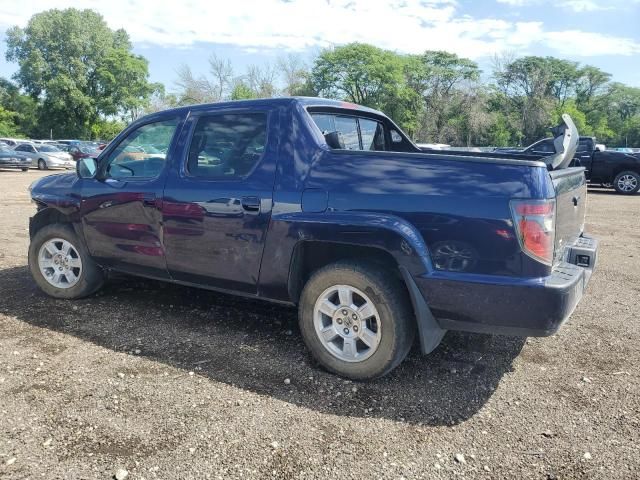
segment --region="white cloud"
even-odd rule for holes
[[[545,6],[545,8],[560,8],[578,13],[608,10],[613,10],[640,3],[639,0],[564,0],[560,1],[556,0],[495,0],[498,2],[513,7],[536,6]]]
[[[640,54],[640,44],[630,39],[614,37],[610,37],[596,33],[573,30],[553,32],[544,33],[544,42],[551,48],[564,55],[573,56],[587,56],[610,55],[616,54],[626,56]]]
[[[197,42],[235,45],[248,49],[279,49],[300,50],[358,41],[404,52],[421,52],[427,49],[444,49],[471,58],[484,57],[508,50],[526,53],[528,49],[541,45],[566,55],[631,55],[639,52],[639,43],[629,39],[579,31],[545,31],[543,23],[531,21],[514,22],[488,16],[476,18],[460,14],[457,0],[227,0],[223,1],[185,0],[178,2],[160,2],[153,0],[22,0],[18,9],[13,5],[0,5],[0,28],[16,24],[25,25],[32,14],[50,8],[91,8],[100,12],[112,28],[125,28],[134,42],[140,45],[189,47]],[[574,4],[572,8],[588,9],[596,0],[570,0],[565,4]],[[540,0],[498,0],[515,6]]]

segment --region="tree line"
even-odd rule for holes
[[[494,57],[490,71],[484,73],[477,63],[449,52],[427,50],[421,54],[402,54],[358,42],[323,50],[309,63],[293,53],[262,65],[252,65],[238,73],[231,60],[212,54],[208,60],[208,75],[195,74],[186,64],[176,69],[176,80],[169,93],[163,85],[150,82],[146,58],[134,54],[127,33],[122,30],[110,30],[100,15],[90,10],[49,10],[33,16],[25,29],[14,27],[7,31],[7,60],[18,64],[18,71],[12,81],[0,78],[0,135],[23,135],[46,138],[53,129],[56,137],[110,138],[127,123],[146,113],[176,106],[230,100],[297,95],[320,96],[350,101],[384,111],[416,140],[465,146],[492,146],[525,145],[548,135],[548,127],[557,123],[562,113],[570,113],[582,135],[596,136],[602,142],[617,146],[640,146],[640,89],[612,81],[611,75],[594,66],[552,57],[502,55]]]

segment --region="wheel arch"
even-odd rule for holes
[[[30,239],[33,239],[37,232],[47,225],[56,224],[62,224],[70,226],[82,241],[83,237],[79,233],[73,220],[70,216],[55,208],[51,207],[46,207],[38,210],[38,211],[34,216],[30,218],[29,225],[29,233]]]
[[[427,246],[418,230],[404,219],[392,215],[376,214],[365,214],[349,215],[329,213],[313,219],[314,215],[306,216],[305,221],[298,220],[289,226],[289,235],[294,233],[298,240],[293,247],[287,281],[288,295],[293,304],[297,304],[304,286],[315,270],[341,260],[360,260],[375,264],[395,275],[408,292],[418,328],[422,353],[428,353],[437,347],[446,331],[441,329],[416,285],[413,276],[431,272],[433,268]]]

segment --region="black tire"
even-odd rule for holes
[[[39,159],[37,163],[39,171],[40,170],[47,170],[48,168],[48,167],[46,163],[43,159]]]
[[[31,241],[28,254],[28,263],[33,278],[42,291],[52,297],[62,299],[76,299],[88,296],[96,291],[103,285],[105,278],[104,272],[93,260],[71,227],[63,224],[52,224],[44,227],[37,232]],[[39,251],[44,243],[56,237],[67,241],[73,245],[82,263],[82,268],[77,283],[67,288],[58,288],[50,283],[44,276],[39,267],[38,260]]]
[[[326,369],[341,376],[356,380],[365,380],[383,376],[391,371],[403,361],[411,348],[414,339],[416,327],[415,318],[407,291],[401,280],[379,266],[353,261],[340,261],[321,268],[313,274],[304,287],[299,304],[299,323],[301,332],[306,345],[317,362]],[[372,301],[379,314],[381,330],[379,343],[372,355],[362,361],[354,362],[344,361],[334,354],[321,342],[314,325],[314,309],[316,301],[326,290],[337,285],[348,285],[365,293]]]
[[[24,172],[28,171],[28,168],[22,168],[20,169]]]
[[[618,174],[614,179],[613,186],[617,193],[625,195],[632,195],[636,193],[640,190],[640,175],[638,172],[628,171],[623,171]],[[625,182],[625,179],[632,183]]]

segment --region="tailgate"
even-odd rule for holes
[[[554,264],[564,259],[566,245],[573,245],[583,232],[585,219],[587,194],[586,180],[583,167],[574,167],[549,172],[556,192],[556,220],[555,241]]]

